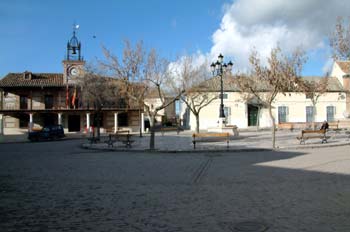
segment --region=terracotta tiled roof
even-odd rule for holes
[[[330,77],[328,80],[328,86],[327,90],[330,91],[344,91],[343,87],[337,78],[333,77]],[[313,81],[318,82],[323,78],[325,77],[315,76],[305,76],[301,78],[307,81]]]
[[[219,76],[215,76],[205,81],[199,85],[199,88],[203,89],[207,89],[209,91],[220,91],[221,84],[220,83],[220,78]],[[224,91],[239,91],[238,85],[235,82],[235,77],[223,77],[223,87]]]
[[[340,68],[344,73],[350,73],[350,61],[336,61],[336,62]]]
[[[203,82],[199,87],[205,89],[209,91],[220,91],[220,79],[219,77],[215,77]],[[240,90],[236,81],[237,80],[235,76],[231,77],[229,77],[223,78],[223,85],[224,91],[226,91],[239,92]],[[344,90],[341,84],[338,80],[337,78],[332,77],[328,79],[328,91],[344,91]],[[320,79],[325,77],[316,76],[303,76],[302,79],[309,81],[317,81],[322,80]],[[262,89],[260,90],[263,91],[267,91],[265,90],[267,89],[262,86],[257,86]]]
[[[32,73],[26,72],[24,73],[11,73],[7,74],[4,78],[0,79],[0,87],[61,87],[65,86],[64,82],[63,81],[63,74],[61,73]],[[25,77],[25,73],[28,74],[26,79]]]

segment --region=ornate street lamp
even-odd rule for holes
[[[220,85],[221,83],[220,96],[221,102],[219,112],[219,117],[221,127],[225,117],[223,100],[223,75],[227,72],[231,72],[233,65],[233,64],[230,60],[227,64],[223,62],[224,55],[220,54],[216,63],[213,63],[210,65],[213,76],[220,76]]]

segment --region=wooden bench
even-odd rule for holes
[[[113,147],[114,143],[118,141],[119,141],[126,145],[127,148],[131,148],[131,145],[134,141],[135,140],[131,140],[132,135],[129,130],[120,130],[115,133],[111,134],[109,134],[108,139],[108,140],[103,141],[108,144],[108,147]]]
[[[317,138],[321,139],[322,143],[327,143],[327,139],[331,138],[329,137],[331,136],[326,136],[326,130],[302,130],[302,132],[301,136],[298,136],[297,139],[300,140],[300,144],[305,144],[305,141],[309,139],[316,138]]]
[[[328,130],[332,130],[336,132],[337,133],[339,133],[341,129],[339,127],[339,120],[334,122],[330,122],[328,123],[329,127]]]
[[[348,137],[348,141],[350,138],[350,131],[345,131],[345,133]]]
[[[282,123],[279,123],[278,125],[278,129],[287,129],[291,131],[293,131],[294,127],[294,123],[290,122],[286,122]]]
[[[196,143],[203,142],[215,142],[226,141],[227,145],[227,150],[229,147],[229,133],[194,133],[192,136],[193,140],[192,140],[194,148],[195,150],[196,148]]]
[[[128,133],[126,134],[119,134],[118,137],[118,141],[123,142],[121,143],[125,144],[126,148],[131,148],[131,146],[134,141],[135,140],[131,140],[132,134]]]
[[[114,136],[114,134],[109,134],[108,136],[108,140],[103,141],[109,146],[107,147],[113,147],[113,144],[117,141]]]

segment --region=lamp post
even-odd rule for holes
[[[224,55],[220,54],[216,63],[213,63],[210,65],[213,76],[220,76],[220,82],[221,86],[220,91],[220,96],[221,102],[219,110],[219,127],[222,127],[224,119],[225,119],[224,107],[223,100],[223,75],[227,72],[231,72],[233,64],[230,60],[227,64],[223,62]]]

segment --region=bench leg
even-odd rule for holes
[[[196,148],[196,141],[193,141],[193,144],[195,150]]]
[[[129,136],[126,142],[126,148],[131,148],[131,142],[129,138]]]

